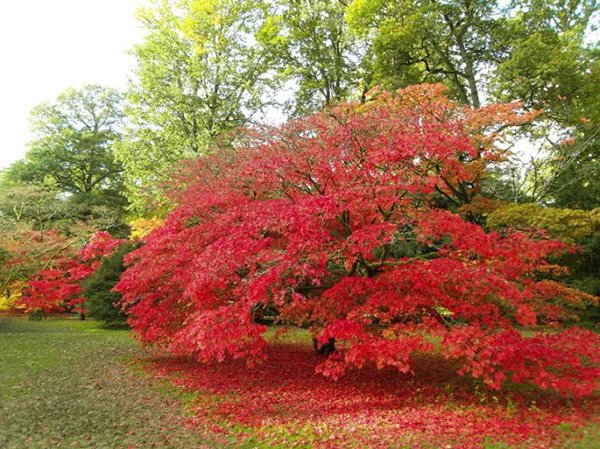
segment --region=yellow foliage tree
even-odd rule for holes
[[[544,230],[552,237],[570,243],[580,242],[585,239],[592,237],[600,232],[600,208],[590,210],[568,209],[561,209],[549,207],[542,207],[536,204],[513,204],[499,208],[488,214],[487,223],[491,228],[497,229],[505,227],[510,227],[520,229],[537,229]]]
[[[129,225],[131,229],[130,235],[130,239],[133,240],[142,239],[147,235],[153,230],[159,227],[163,224],[164,220],[158,217],[152,217],[150,218],[138,218],[130,222]]]
[[[13,310],[18,307],[15,305],[17,301],[21,296],[23,291],[27,284],[23,281],[16,281],[10,285],[0,291],[0,311],[8,311]]]

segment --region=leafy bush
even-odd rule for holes
[[[487,223],[492,229],[501,230],[506,227],[531,232],[545,231],[550,237],[569,243],[577,245],[578,251],[565,254],[558,259],[558,263],[568,268],[568,275],[565,279],[565,283],[569,286],[596,296],[600,296],[600,209],[587,210],[569,209],[562,209],[551,207],[542,207],[536,204],[512,204],[499,207],[488,215]],[[600,321],[600,308],[597,303],[589,303],[582,315],[583,319],[592,323]]]
[[[113,326],[121,324],[125,324],[126,317],[123,311],[115,306],[122,296],[118,293],[111,290],[119,280],[121,274],[125,269],[123,261],[124,256],[135,248],[135,245],[131,243],[124,243],[118,247],[108,256],[103,259],[99,268],[83,283],[83,293],[86,309],[89,316],[105,322],[108,326]]]
[[[114,238],[106,232],[97,232],[90,240],[74,257],[66,256],[56,263],[54,268],[45,268],[38,272],[36,276],[29,281],[17,305],[22,307],[29,311],[41,309],[44,313],[65,312],[79,312],[83,320],[85,316],[85,310],[83,304],[85,300],[82,294],[82,284],[101,264],[102,260],[113,252],[124,240]]]

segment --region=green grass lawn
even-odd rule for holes
[[[289,344],[311,347],[309,334],[297,329],[283,335],[271,328],[266,335],[268,341],[283,343],[272,354],[269,363],[252,369],[233,363],[218,367],[151,355],[141,349],[126,330],[106,330],[93,321],[53,319],[33,323],[21,318],[0,318],[0,449],[75,448],[110,448],[143,449],[149,448],[196,449],[237,447],[247,449],[313,448],[323,435],[348,434],[338,445],[318,447],[368,447],[360,443],[348,445],[356,437],[375,437],[390,423],[443,418],[444,422],[430,421],[439,427],[440,436],[452,435],[447,418],[458,419],[470,413],[476,423],[479,411],[514,421],[516,412],[543,422],[547,412],[534,407],[516,408],[514,403],[487,396],[483,390],[473,393],[469,381],[435,368],[410,379],[383,376],[385,390],[373,390],[371,383],[379,378],[377,374],[360,373],[336,384],[314,375],[314,353],[277,352]],[[565,419],[553,438],[538,446],[533,433],[524,448],[600,449],[600,429],[596,420],[571,427],[568,408],[562,411]],[[518,449],[522,446],[503,442],[501,438],[477,445],[478,449]],[[259,414],[260,422],[246,424],[236,421],[234,412],[243,415],[248,411]],[[378,445],[373,447],[398,447],[414,449],[412,443],[402,443],[413,436],[410,432],[392,446]],[[430,449],[449,446],[432,444],[421,446]],[[374,400],[382,402],[368,409],[368,403]],[[202,418],[203,410],[211,412]]]
[[[141,351],[126,330],[107,330],[90,321],[48,319],[41,322],[31,322],[18,318],[0,318],[0,449],[69,448],[190,448],[213,447],[210,441],[202,440],[200,434],[185,427],[185,401],[189,399],[181,391],[164,382],[152,380],[134,362]]]

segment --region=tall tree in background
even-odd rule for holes
[[[0,182],[2,189],[2,195],[0,199],[0,228],[4,233],[9,234],[14,230],[24,226],[39,231],[41,240],[43,240],[45,231],[54,227],[56,223],[69,215],[67,204],[61,197],[61,193],[53,186],[47,183],[44,185],[10,184],[6,182]]]
[[[184,158],[195,157],[207,151],[209,145],[219,138],[225,139],[228,132],[253,120],[266,104],[265,94],[273,80],[267,75],[271,66],[271,52],[257,43],[257,34],[261,31],[267,15],[267,7],[259,0],[175,0],[169,1],[153,1],[149,7],[140,10],[139,20],[147,32],[144,42],[134,48],[137,65],[134,79],[130,86],[126,111],[129,121],[124,141],[119,145],[117,155],[126,167],[126,180],[132,199],[140,210],[148,198],[155,199],[160,196],[160,182],[174,163]]]
[[[510,21],[510,33],[512,40],[510,55],[497,65],[496,74],[491,83],[490,94],[503,101],[521,100],[526,108],[536,108],[544,111],[542,125],[530,136],[547,156],[533,161],[527,182],[526,193],[530,200],[552,203],[559,206],[591,209],[600,205],[600,184],[597,180],[600,174],[598,159],[600,155],[600,114],[597,106],[600,99],[599,77],[600,63],[597,42],[587,43],[598,1],[592,0],[569,1],[536,1],[512,2],[512,17]]]
[[[573,144],[569,147],[560,146],[552,163],[559,166],[568,165],[556,175],[556,183],[551,186],[550,192],[557,206],[574,208],[591,209],[600,207],[600,107],[600,50],[596,49],[593,62],[585,72],[585,81],[574,97],[573,113],[565,125],[569,126]]]
[[[586,31],[589,31],[590,20],[597,4],[596,0],[560,1],[527,1],[512,2],[510,10],[511,17],[506,23],[506,34],[510,35],[506,43],[510,45],[510,51],[498,63],[491,84],[490,94],[505,100],[521,100],[525,107],[544,109],[548,117],[558,122],[565,122],[573,113],[573,102],[577,100],[577,94],[589,81],[586,72],[590,69],[594,59],[593,51],[585,45]]]
[[[345,18],[346,2],[339,0],[295,0],[291,1],[275,0],[273,4],[273,13],[265,27],[262,36],[270,39],[266,44],[271,46],[277,58],[276,65],[283,78],[294,82],[296,90],[290,102],[294,112],[299,113],[311,112],[344,100],[368,87],[370,71],[367,62],[365,45],[349,30]]]
[[[544,110],[544,115],[537,127],[525,130],[530,154],[522,155],[500,173],[500,185],[488,190],[504,199],[514,201],[533,201],[577,208],[592,208],[598,206],[599,179],[598,152],[599,119],[596,107],[600,90],[598,86],[598,50],[585,43],[597,12],[597,0],[553,1],[526,0],[507,2],[474,0],[428,1],[400,0],[353,0],[348,7],[347,19],[352,29],[370,40],[375,58],[373,83],[392,89],[431,80],[440,81],[450,87],[454,98],[477,109],[489,99],[505,101],[517,100],[523,102],[525,108]]]
[[[498,58],[502,50],[500,32],[504,19],[496,18],[497,2],[480,0],[455,0],[446,2],[406,0],[355,0],[348,6],[348,20],[354,30],[371,38],[375,57],[375,73],[374,82],[393,89],[416,83],[438,81],[448,85],[457,99],[476,108],[482,105],[482,80],[489,65]]]
[[[31,113],[31,121],[35,138],[31,143],[24,160],[16,162],[3,173],[2,182],[4,186],[24,184],[42,185],[51,184],[53,188],[65,195],[70,206],[84,219],[91,215],[94,207],[102,207],[110,209],[111,213],[121,216],[127,203],[124,195],[121,175],[122,165],[114,160],[112,145],[119,140],[122,121],[121,104],[121,96],[116,90],[95,85],[87,85],[80,89],[69,89],[58,96],[56,102],[39,104]]]

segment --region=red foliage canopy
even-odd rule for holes
[[[346,105],[290,123],[236,151],[223,151],[195,162],[187,174],[187,188],[177,196],[181,204],[162,226],[147,237],[147,244],[128,256],[129,267],[117,287],[131,316],[130,323],[144,342],[164,344],[174,351],[195,354],[202,360],[246,357],[250,362],[264,357],[263,327],[255,318],[266,310],[276,310],[279,321],[309,327],[321,344],[335,340],[338,350],[317,369],[336,379],[348,368],[372,363],[410,373],[411,353],[434,350],[438,341],[447,357],[462,361],[463,371],[483,378],[496,389],[507,377],[582,396],[594,390],[599,372],[598,338],[590,332],[571,330],[559,335],[542,334],[528,339],[513,329],[516,324],[528,326],[559,321],[572,315],[570,306],[594,299],[549,280],[560,270],[547,261],[549,257],[570,249],[560,242],[531,237],[521,232],[491,233],[451,211],[475,198],[486,165],[503,157],[495,145],[503,128],[532,119],[518,113],[518,105],[497,105],[477,110],[461,107],[446,98],[441,86],[414,86],[392,94],[382,93],[364,105]]]
[[[102,257],[108,256],[123,240],[113,238],[106,232],[98,232],[90,240],[74,257],[67,257],[56,262],[55,267],[39,271],[34,279],[30,280],[23,296],[19,301],[29,310],[41,310],[45,313],[64,312],[78,310],[82,311],[85,299],[81,296],[82,292],[81,282],[91,275],[100,265]]]

